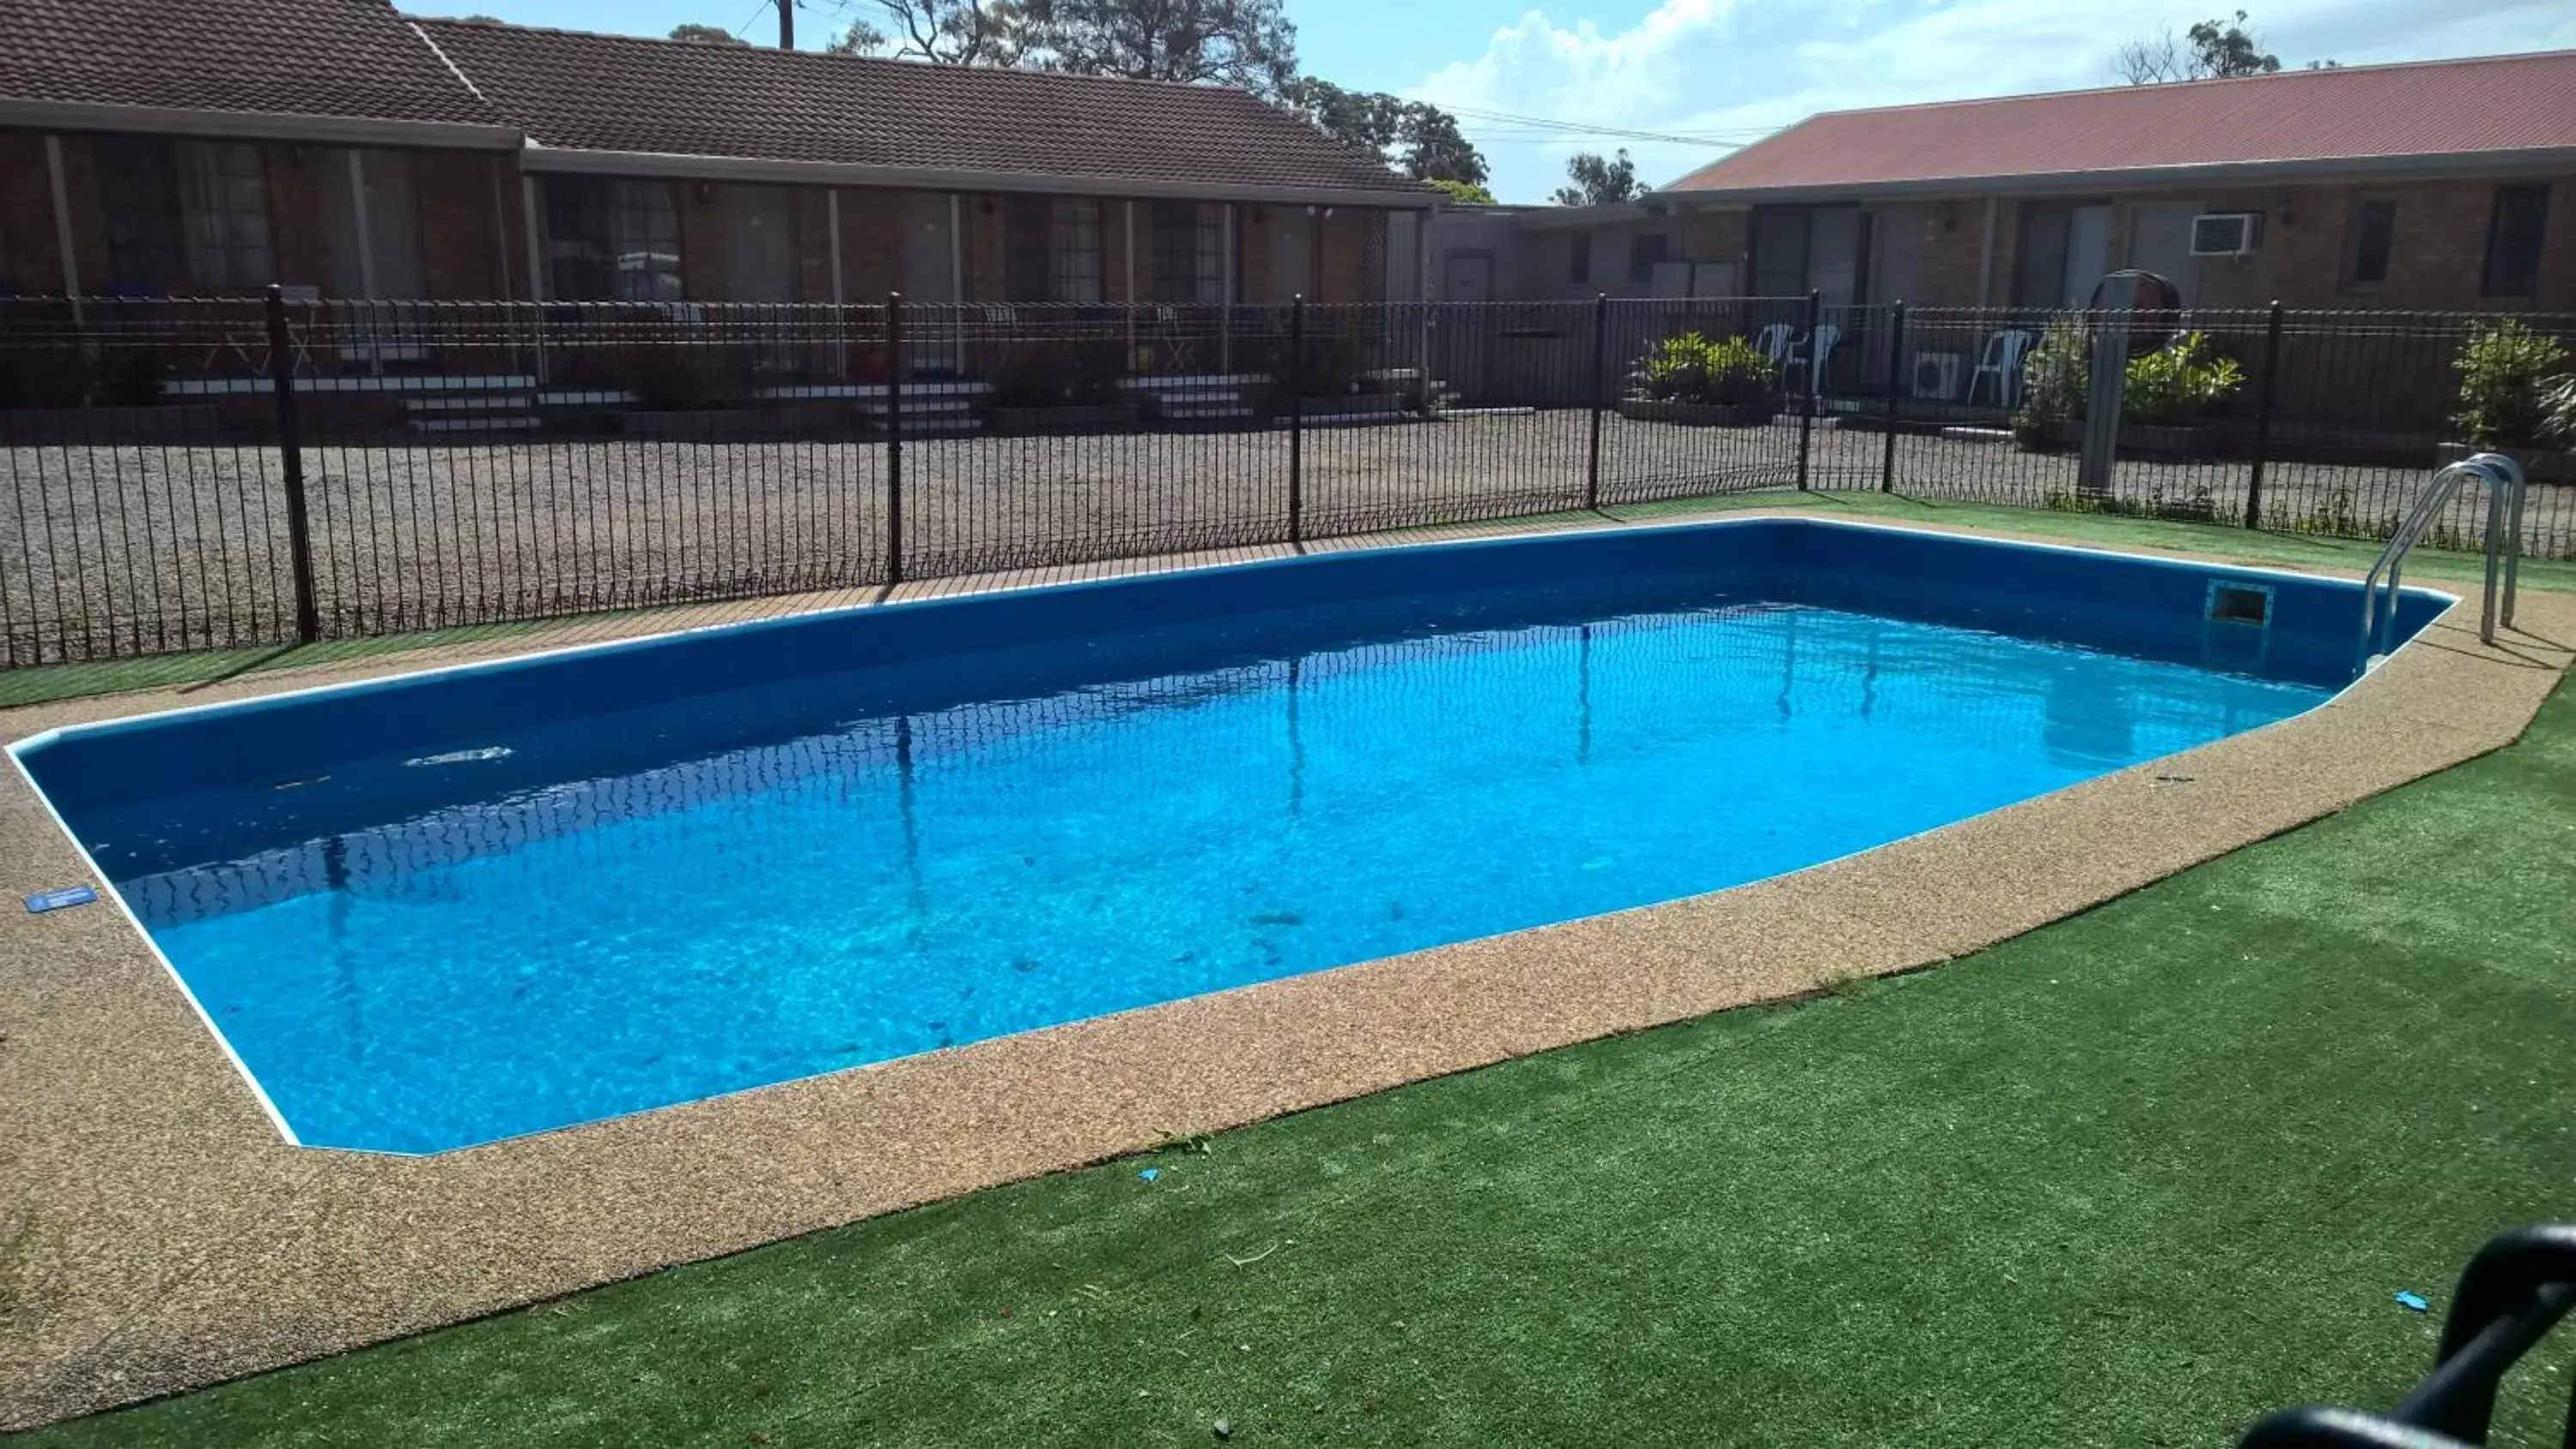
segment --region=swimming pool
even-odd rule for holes
[[[12,749],[297,1142],[418,1153],[493,1140],[1483,935],[1723,888],[1854,852],[2300,712],[2348,682],[2358,591],[2337,581],[1841,524],[1768,519],[1361,552],[852,611],[637,641],[60,731]],[[2409,635],[2450,601],[2416,590],[2399,609]]]

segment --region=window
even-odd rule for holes
[[[2536,290],[2550,190],[2546,184],[2499,186],[2495,194],[2481,291],[2494,296],[2528,296]]]
[[[1218,303],[1224,301],[1225,212],[1222,204],[1163,201],[1151,204],[1152,300],[1167,303]]]
[[[679,226],[669,187],[663,182],[553,176],[545,181],[547,238],[551,296],[568,301],[678,301],[683,296]]]
[[[1102,297],[1101,205],[1093,199],[1014,195],[1005,199],[1005,301],[1097,304]]]
[[[1570,285],[1588,284],[1590,280],[1592,240],[1588,234],[1579,231],[1568,235],[1569,251],[1568,280]]]
[[[1102,298],[1102,267],[1100,213],[1098,201],[1078,198],[1055,198],[1051,216],[1049,271],[1051,300],[1068,303],[1097,304]]]
[[[2341,287],[2346,291],[2373,291],[2386,281],[2392,248],[2396,203],[2393,198],[2378,196],[2355,196],[2348,209]]]
[[[265,171],[258,148],[247,143],[167,142],[149,137],[101,137],[96,144],[108,194],[109,247],[113,286],[128,290],[227,292],[263,286],[277,280]]]
[[[1656,267],[1668,259],[1670,237],[1660,233],[1631,236],[1627,269],[1628,281],[1633,285],[1643,286],[1652,284]]]

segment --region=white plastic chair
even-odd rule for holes
[[[1756,349],[1776,367],[1785,367],[1791,352],[1790,340],[1794,329],[1787,323],[1774,323],[1766,326],[1757,334]]]
[[[1994,380],[1995,395],[1999,405],[2008,409],[2017,406],[2023,357],[2034,343],[2032,333],[2022,329],[2003,329],[1990,334],[1986,340],[1966,394],[1966,403],[1975,404],[1979,383],[1991,376]]]
[[[1810,338],[1803,338],[1789,344],[1785,359],[1775,358],[1786,369],[1805,363],[1810,367],[1810,394],[1821,395],[1825,376],[1831,357],[1841,338],[1841,328],[1831,324],[1820,324]],[[1808,355],[1812,344],[1812,356]]]

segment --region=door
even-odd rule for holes
[[[1874,256],[1869,290],[1875,299],[1889,302],[1916,299],[1922,243],[1932,219],[1931,209],[1917,204],[1875,207],[1873,231]]]
[[[722,224],[724,299],[733,302],[775,303],[798,299],[794,196],[785,186],[727,185],[716,188],[715,201]]]
[[[1444,261],[1443,301],[1463,303],[1483,303],[1492,300],[1492,257],[1483,253],[1450,254]]]
[[[2129,266],[2159,275],[2173,282],[2186,309],[2196,303],[2199,262],[2190,252],[2191,221],[2202,209],[2196,202],[2142,204],[2133,213],[2129,250]]]
[[[2064,305],[2078,308],[2087,307],[2108,266],[2111,207],[2105,203],[2073,207],[2070,217],[2067,240]]]
[[[903,237],[901,256],[901,289],[908,301],[934,305],[950,304],[958,300],[955,285],[956,258],[951,235],[952,210],[948,193],[916,191],[902,193],[901,210]]]

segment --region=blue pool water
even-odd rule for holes
[[[2189,624],[2234,670],[1798,600],[1749,568],[1755,597],[1697,570],[1495,593],[1386,593],[1352,613],[1143,635],[1148,643],[1003,643],[951,630],[956,651],[883,667],[806,669],[617,708],[540,712],[495,727],[470,711],[406,740],[361,738],[308,772],[284,758],[172,790],[120,790],[71,767],[55,789],[37,747],[30,766],[301,1142],[434,1152],[1361,960],[1723,888],[1831,859],[2288,716],[2322,701],[2337,682],[2268,667],[2275,650]]]

